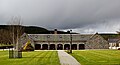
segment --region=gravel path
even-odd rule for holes
[[[80,65],[80,63],[73,57],[64,51],[62,50],[58,50],[58,54],[61,65]]]

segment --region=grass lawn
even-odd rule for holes
[[[120,50],[80,50],[78,51],[73,51],[73,54],[70,55],[74,56],[81,64],[82,65],[120,65]]]
[[[9,59],[8,56],[8,51],[0,51],[0,65],[60,65],[58,56],[57,51],[39,51],[27,52],[23,52],[23,58],[15,59]]]

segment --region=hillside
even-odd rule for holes
[[[24,32],[30,34],[35,34],[44,33],[48,32],[48,30],[44,28],[40,27],[32,26],[22,26]],[[10,25],[0,25],[0,29],[6,30],[10,28]]]
[[[48,30],[44,28],[35,26],[22,26],[24,30],[24,33],[31,34],[54,34],[54,30]],[[10,26],[11,25],[0,25],[0,30],[3,29],[4,30],[8,30]],[[69,34],[69,32],[59,31],[56,32],[59,34]],[[75,32],[74,34],[76,34]]]
[[[50,32],[46,29],[41,27],[31,26],[24,26],[24,32],[28,34],[46,34]]]

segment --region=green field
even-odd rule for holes
[[[4,51],[0,50],[0,65],[60,65],[59,59],[58,56],[57,51],[37,51],[27,52],[23,52],[23,58],[15,59],[9,59],[8,56],[8,51]],[[78,50],[76,51],[75,49],[71,55],[75,57],[81,64],[82,65],[120,65],[120,50]]]
[[[8,51],[0,51],[0,65],[60,65],[59,60],[57,53],[57,51],[39,51],[27,52],[23,52],[23,58],[15,59],[9,59],[8,56]]]
[[[120,50],[80,50],[78,51],[73,51],[73,54],[70,55],[74,56],[81,64],[82,65],[120,65]]]

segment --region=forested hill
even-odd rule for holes
[[[22,26],[25,33],[30,34],[54,34],[54,29],[53,31],[45,29],[45,28],[34,26]],[[0,25],[0,30],[3,29],[3,30],[6,29],[4,30],[9,29],[10,25]],[[58,30],[58,34],[69,34],[69,32],[59,31]]]
[[[46,29],[41,27],[31,26],[24,26],[24,32],[28,34],[47,34],[49,31]]]
[[[49,31],[46,29],[41,27],[31,26],[22,26],[24,32],[30,34],[38,34],[47,33]],[[3,30],[11,28],[10,27],[10,25],[0,25],[0,29],[4,29]]]

